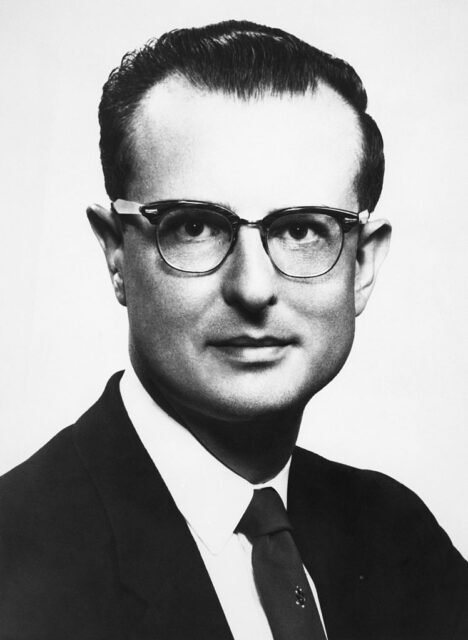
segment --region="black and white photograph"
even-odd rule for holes
[[[468,4],[463,0],[318,0],[214,2],[4,0],[0,7],[2,234],[0,272],[2,327],[0,334],[0,640],[466,640],[468,636],[468,276],[466,178],[468,167]]]

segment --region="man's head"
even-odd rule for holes
[[[358,77],[349,66],[283,32],[249,23],[230,22],[199,29],[175,31],[125,58],[106,84],[100,110],[102,159],[108,193],[113,201],[120,198],[141,203],[169,200],[197,200],[220,204],[246,220],[257,221],[275,210],[296,206],[327,206],[354,212],[374,209],[381,191],[383,172],[382,140],[375,124],[365,112],[366,95]],[[348,355],[354,335],[354,317],[364,309],[388,241],[389,226],[377,221],[346,231],[340,258],[330,271],[318,277],[300,278],[285,276],[273,264],[262,245],[258,228],[241,227],[236,245],[219,268],[201,275],[188,274],[168,266],[157,249],[155,227],[142,216],[131,216],[131,222],[97,206],[90,210],[91,221],[104,249],[118,300],[129,308],[131,361],[148,388],[160,388],[176,403],[203,414],[226,419],[240,419],[301,406],[336,375]]]

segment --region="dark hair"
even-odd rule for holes
[[[112,200],[123,197],[132,171],[131,148],[134,114],[142,98],[149,89],[169,76],[177,75],[185,78],[197,88],[237,95],[241,100],[268,94],[303,94],[315,90],[319,81],[326,83],[340,94],[358,115],[363,138],[363,149],[361,165],[356,177],[355,188],[360,207],[373,211],[381,193],[384,171],[383,139],[375,122],[366,112],[367,96],[360,78],[349,64],[324,52],[281,30],[245,21],[227,21],[198,28],[174,30],[148,42],[145,46],[124,56],[119,67],[112,71],[104,87],[99,110],[101,159],[107,193]]]

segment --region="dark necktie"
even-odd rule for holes
[[[291,534],[292,529],[281,498],[272,487],[254,491],[253,497],[235,531],[245,534],[252,544],[252,562],[254,578],[259,596],[270,626],[274,640],[327,640],[324,631],[313,595],[309,586],[298,550]]]

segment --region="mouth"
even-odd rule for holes
[[[213,347],[226,358],[232,360],[242,363],[261,364],[273,363],[283,358],[285,354],[297,341],[291,338],[286,338],[271,336],[254,337],[247,335],[240,335],[211,341],[209,344]]]
[[[258,338],[246,335],[237,336],[213,341],[212,343],[214,346],[229,347],[261,348],[267,347],[284,346],[291,344],[296,341],[291,339],[287,339],[270,336],[266,336]]]

